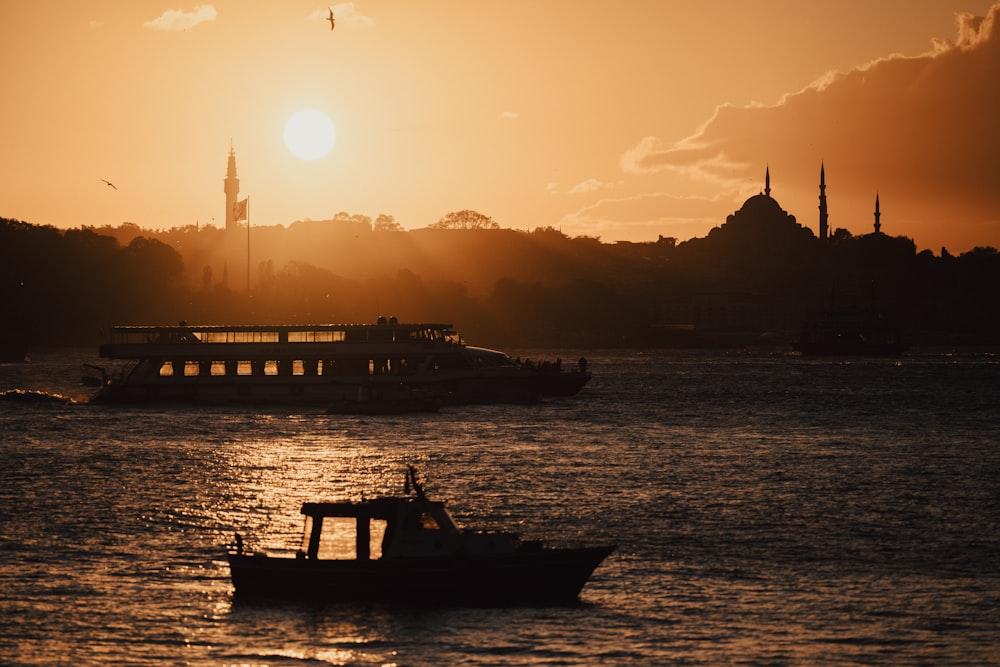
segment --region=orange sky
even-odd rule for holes
[[[913,237],[920,249],[966,251],[979,244],[1000,247],[1000,31],[1000,0],[848,0],[807,4],[797,0],[722,0],[603,3],[574,1],[373,0],[333,5],[338,27],[330,32],[326,5],[294,0],[273,3],[88,0],[75,3],[4,2],[0,11],[3,99],[0,109],[0,215],[63,228],[129,222],[155,229],[196,223],[222,225],[225,209],[222,184],[231,139],[236,149],[242,196],[250,196],[252,224],[286,224],[302,218],[327,219],[339,212],[392,215],[406,228],[425,227],[453,210],[476,209],[508,228],[558,227],[570,235],[597,235],[604,241],[703,236],[762,188],[764,165],[770,165],[772,194],[800,222],[816,230],[819,165],[825,160],[831,225],[859,234],[871,231],[875,194],[880,193],[883,232]],[[299,161],[282,144],[285,119],[305,106],[324,110],[337,126],[337,143],[320,161]]]

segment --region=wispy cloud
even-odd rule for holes
[[[613,188],[621,184],[621,180],[617,183],[610,183],[594,178],[590,178],[570,188],[569,194],[579,194],[593,192]]]
[[[178,9],[170,9],[155,19],[144,23],[143,27],[155,30],[168,31],[185,31],[203,23],[212,22],[217,18],[217,13],[213,5],[198,5],[191,12]]]
[[[682,239],[704,234],[708,229],[719,224],[718,214],[719,200],[694,197],[680,197],[663,193],[652,193],[620,198],[603,198],[563,217],[559,222],[585,235],[595,235],[599,232],[609,240],[636,238],[650,239],[659,236],[671,236]]]
[[[515,120],[519,118],[519,113],[514,111],[503,111],[501,114],[501,118],[507,120]]]

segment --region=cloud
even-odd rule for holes
[[[505,111],[501,113],[501,118],[507,120],[515,120],[519,118],[519,113],[512,111]]]
[[[155,19],[144,23],[142,27],[165,31],[181,31],[188,30],[200,24],[214,21],[218,15],[213,5],[199,5],[189,12],[177,9],[166,10],[162,15]]]
[[[325,7],[312,11],[307,18],[308,21],[320,23],[328,20],[329,11],[332,10],[338,28],[343,26],[358,27],[366,27],[373,26],[375,23],[371,17],[359,13],[356,8],[354,2],[342,2],[329,7]]]
[[[685,219],[690,218],[711,219],[718,205],[717,199],[694,197],[683,197],[662,193],[652,193],[620,198],[607,198],[587,206],[568,216],[565,220],[580,221],[589,220],[593,221],[613,219],[625,222],[638,222],[654,219]],[[671,215],[665,215],[664,211],[670,211]]]
[[[569,194],[581,194],[615,187],[622,182],[612,183],[601,181],[595,178],[590,178],[570,188]]]
[[[784,176],[782,192],[809,191],[813,211],[819,163],[825,160],[831,196],[869,198],[879,189],[908,227],[892,232],[913,236],[920,246],[931,247],[948,237],[958,246],[1000,245],[1000,133],[995,130],[1000,108],[1000,8],[998,1],[983,18],[965,14],[957,15],[958,35],[954,41],[935,40],[929,52],[915,57],[887,56],[843,72],[828,72],[802,90],[786,95],[774,106],[720,106],[705,123],[682,141],[669,143],[648,135],[622,155],[619,166],[627,174],[639,176],[683,177],[729,194],[746,188],[747,179],[760,180],[763,162],[771,163],[773,186],[776,170]]]
[[[637,241],[654,239],[662,235],[685,239],[703,234],[720,223],[718,213],[720,202],[715,199],[695,197],[682,197],[661,193],[650,193],[627,197],[602,199],[565,216],[558,222],[572,233],[605,237],[605,240],[630,240]]]

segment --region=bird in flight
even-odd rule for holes
[[[114,184],[107,180],[103,179],[101,179],[102,181],[110,187],[116,190],[117,190],[117,188]]]
[[[332,10],[332,8],[328,8],[329,14],[328,19],[326,19],[330,22],[331,30],[331,31],[334,30],[335,26],[335,19]]]

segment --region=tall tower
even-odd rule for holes
[[[234,206],[238,199],[239,187],[239,180],[237,176],[235,153],[231,144],[228,160],[227,174],[224,183],[224,190],[226,197],[226,211],[225,213],[226,231],[232,231],[236,229],[237,225],[233,219],[234,215]]]
[[[825,180],[825,165],[821,161],[821,168],[819,190],[819,236],[820,240],[825,240],[829,237],[827,199],[825,191],[826,187]]]
[[[877,192],[875,204],[874,219],[874,233],[879,235],[881,226],[880,221],[880,209],[879,196]]]
[[[770,196],[770,190],[771,192],[770,183],[769,166],[770,165],[766,166],[765,183],[765,190],[764,192],[765,196]]]

